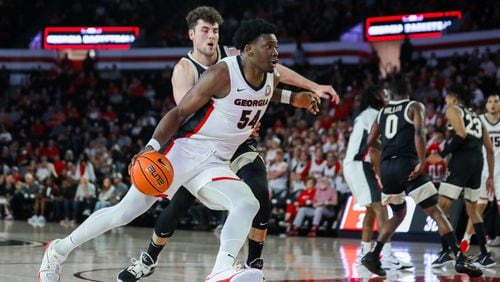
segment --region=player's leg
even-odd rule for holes
[[[136,281],[143,277],[147,277],[153,273],[155,268],[158,263],[158,255],[167,243],[169,239],[173,234],[179,220],[189,209],[196,199],[188,190],[183,187],[181,187],[175,194],[165,209],[161,213],[156,222],[154,231],[150,242],[146,252],[141,252],[139,259],[133,259],[131,264],[120,272],[117,277],[118,281],[127,282]]]
[[[156,202],[157,198],[151,197],[141,193],[133,185],[122,200],[114,206],[102,209],[94,213],[88,218],[68,236],[62,239],[52,241],[48,246],[43,258],[42,264],[39,271],[39,281],[57,281],[60,275],[61,265],[72,250],[82,244],[113,228],[127,224],[146,211]]]
[[[245,165],[238,170],[237,174],[250,188],[254,196],[259,201],[260,207],[255,217],[254,217],[248,238],[248,255],[245,263],[245,267],[261,269],[263,268],[263,264],[262,253],[267,232],[271,213],[271,205],[268,184],[266,167],[263,161],[260,157],[256,157],[252,162]]]
[[[247,184],[240,180],[235,180],[228,177],[222,180],[212,181],[206,184],[197,191],[197,196],[199,200],[209,208],[219,210],[228,210],[228,216],[220,234],[220,246],[212,272],[207,278],[207,281],[217,281],[229,273],[236,271],[233,267],[238,254],[248,236],[253,220],[259,209],[259,202],[253,194]],[[262,278],[262,272],[257,269],[248,269],[250,274],[257,274]],[[189,189],[190,184],[185,185]]]

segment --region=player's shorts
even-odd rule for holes
[[[356,201],[359,205],[364,207],[368,206],[372,203],[381,201],[381,194],[382,190],[377,180],[375,172],[371,163],[360,161],[349,161],[344,164],[344,176],[349,187]]]
[[[408,177],[418,163],[416,159],[395,157],[387,159],[381,161],[381,179],[383,187],[382,194],[382,204],[386,205],[387,204],[400,205],[404,203],[406,194],[414,199],[415,203],[419,204],[424,201],[437,194],[437,190],[427,175],[423,173],[419,175],[414,181],[408,181]]]
[[[494,182],[495,194],[493,195],[489,195],[486,187],[487,175],[483,175],[481,180],[481,184],[479,192],[479,198],[478,203],[482,204],[486,204],[489,201],[493,201],[493,196],[495,196],[497,200],[497,204],[500,204],[500,176],[495,175],[494,178]]]
[[[446,175],[440,186],[439,193],[441,195],[451,199],[458,199],[463,189],[464,193],[464,198],[475,203],[479,198],[479,189],[481,184],[481,180],[483,164],[483,160],[482,153],[470,150],[460,151],[461,150],[454,152],[447,169]]]
[[[196,197],[198,198],[198,191],[209,182],[224,180],[241,180],[230,168],[229,160],[220,157],[214,150],[209,147],[205,143],[187,138],[180,138],[169,144],[166,149],[160,150],[170,161],[174,170],[174,176],[173,183],[165,193],[170,199],[182,185]]]

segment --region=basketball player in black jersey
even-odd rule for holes
[[[456,257],[456,263],[455,268],[457,272],[465,273],[472,277],[482,276],[482,271],[471,264],[461,252],[451,225],[438,205],[438,193],[427,175],[423,174],[425,159],[424,108],[421,103],[409,100],[411,89],[409,79],[400,73],[392,78],[390,89],[393,99],[388,105],[380,110],[368,138],[368,144],[376,149],[381,147],[381,180],[383,185],[382,196],[382,203],[390,206],[394,215],[381,227],[374,249],[362,258],[362,264],[375,274],[386,277],[386,271],[382,268],[379,256],[384,244],[391,236],[403,220],[406,214],[406,207],[405,196],[409,195],[438,225],[438,232],[451,247]],[[380,136],[381,144],[377,141]]]
[[[211,7],[201,6],[189,12],[186,18],[189,29],[188,34],[193,43],[193,49],[177,63],[174,69],[172,80],[174,98],[177,104],[197,81],[200,75],[210,66],[216,63],[222,58],[239,54],[239,49],[218,45],[218,34],[219,26],[224,21],[218,11]],[[260,203],[260,209],[255,217],[249,234],[248,247],[248,255],[245,266],[248,267],[262,269],[263,263],[261,256],[267,231],[270,214],[270,203],[269,199],[266,166],[256,150],[256,143],[255,139],[250,139],[240,146],[231,160],[233,171],[249,185],[253,193]],[[158,262],[158,255],[173,234],[179,220],[189,209],[195,201],[195,197],[182,186],[176,193],[168,205],[162,212],[156,223],[154,232],[147,251],[142,253],[139,259],[123,270],[118,275],[118,279],[122,281],[135,281],[152,274]],[[276,69],[281,75],[281,81],[310,90],[322,98],[332,98],[333,101],[338,102],[338,96],[331,86],[317,84],[303,77],[290,69],[278,64]]]
[[[441,154],[444,159],[449,154],[453,154],[448,164],[448,170],[439,190],[439,205],[448,216],[453,200],[458,199],[463,190],[466,211],[473,225],[481,251],[475,262],[478,267],[489,267],[496,264],[486,246],[486,233],[481,214],[477,211],[477,203],[479,196],[483,165],[484,162],[482,148],[485,147],[488,167],[488,178],[486,183],[487,189],[490,193],[494,192],[493,180],[494,170],[494,153],[487,129],[483,125],[478,115],[464,106],[465,91],[460,85],[454,85],[447,89],[446,104],[446,117],[448,121],[451,136]],[[443,248],[438,257],[433,263],[433,267],[439,267],[451,261],[450,252],[446,242],[442,242]]]

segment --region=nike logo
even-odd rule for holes
[[[269,222],[264,222],[266,223],[259,223],[260,226],[264,226],[268,225]]]
[[[240,92],[244,90],[245,90],[245,88],[239,89],[241,88],[237,88],[237,91]]]
[[[158,160],[159,163],[166,167],[168,167],[167,164],[166,165],[160,157]]]

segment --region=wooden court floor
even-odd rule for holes
[[[440,269],[434,270],[429,266],[437,256],[439,245],[435,243],[393,242],[393,249],[400,258],[410,261],[415,265],[415,269],[408,271],[391,271],[385,280],[380,278],[370,279],[370,273],[356,262],[359,241],[354,239],[324,238],[325,237],[311,239],[305,237],[283,238],[276,236],[269,236],[266,242],[264,251],[265,267],[264,272],[268,282],[322,282],[345,281],[500,281],[500,265],[487,269],[483,278],[468,280],[466,276],[456,275],[453,269]],[[62,281],[116,281],[116,274],[130,263],[130,257],[138,257],[139,252],[147,247],[152,228],[123,227],[106,233],[76,249],[70,256],[63,267]],[[51,239],[63,237],[73,229],[54,223],[49,223],[42,227],[34,227],[25,222],[0,220],[0,281],[36,281],[38,270],[44,250],[43,244]],[[174,236],[169,245],[165,248],[160,257],[160,261],[155,274],[140,281],[164,281],[185,282],[204,281],[206,276],[210,272],[218,247],[218,236],[212,232],[188,231],[179,230]],[[500,262],[500,248],[494,248],[496,260]],[[473,254],[479,250],[474,245],[469,252]],[[240,254],[240,259],[245,258],[244,254]]]

